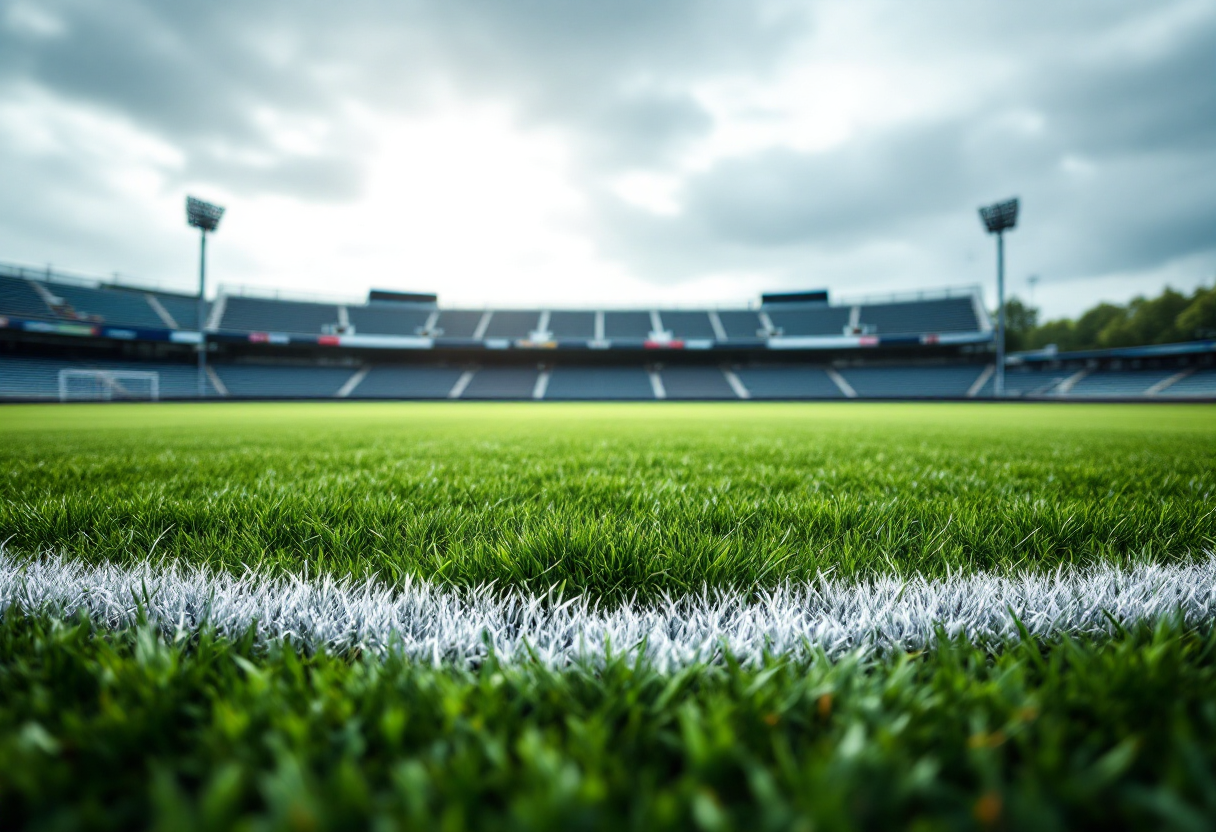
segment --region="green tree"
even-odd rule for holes
[[[1205,339],[1216,338],[1216,284],[1209,288],[1200,287],[1195,292],[1187,306],[1177,317],[1175,327],[1182,340]]]
[[[1167,287],[1160,296],[1150,299],[1139,295],[1131,301],[1122,316],[1114,318],[1100,330],[1096,339],[1097,346],[1106,347],[1137,346],[1147,344],[1176,342],[1184,339],[1175,324],[1179,314],[1188,307],[1189,299],[1184,295]]]
[[[1011,351],[1029,349],[1028,345],[1030,337],[1037,327],[1039,310],[1030,306],[1014,295],[1008,299],[1005,304],[1006,318],[1006,348]]]

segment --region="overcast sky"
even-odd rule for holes
[[[763,291],[826,287],[840,296],[982,283],[993,296],[994,248],[976,216],[976,206],[1017,194],[1023,201],[1022,225],[1008,238],[1009,289],[1026,297],[1029,275],[1040,275],[1034,298],[1049,315],[1072,314],[1096,302],[1216,280],[1216,4],[1210,0],[1065,2],[769,2],[765,0],[379,0],[181,3],[128,0],[0,0],[0,260],[138,277],[187,291],[195,285],[197,238],[185,227],[183,201],[188,192],[229,208],[210,251],[213,281],[355,297],[374,287],[436,291],[450,305],[745,303]]]

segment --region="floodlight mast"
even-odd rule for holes
[[[199,336],[197,372],[197,395],[200,400],[206,397],[206,355],[207,349],[205,327],[206,310],[205,301],[206,238],[208,231],[215,232],[226,209],[188,195],[186,204],[188,225],[200,229],[200,247],[199,288],[197,302],[197,321]]]
[[[1019,209],[1019,200],[1015,198],[988,206],[979,208],[979,212],[988,233],[997,235],[997,272],[998,318],[996,343],[997,353],[994,384],[994,397],[1003,398],[1005,391],[1005,346],[1006,324],[1004,282],[1004,251],[1003,236],[1005,231],[1016,227]]]

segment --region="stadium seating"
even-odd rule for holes
[[[59,284],[48,284],[48,289],[72,308],[78,318],[112,325],[153,329],[163,329],[167,326],[148,302],[145,293],[127,289],[98,289]]]
[[[1142,396],[1153,385],[1166,379],[1175,374],[1177,370],[1120,370],[1116,371],[1096,371],[1087,375],[1074,385],[1067,395],[1071,397],[1111,397]]]
[[[440,399],[447,398],[464,371],[458,368],[435,366],[375,365],[350,393],[351,398],[426,399]]]
[[[1204,369],[1193,373],[1169,386],[1160,393],[1161,396],[1180,397],[1216,397],[1216,369]]]
[[[440,313],[436,324],[438,337],[472,339],[483,316],[483,312],[468,310],[445,310]]]
[[[753,399],[830,399],[843,398],[843,393],[822,368],[816,367],[791,365],[771,367],[747,367],[736,369],[736,374]]]
[[[654,398],[653,389],[646,371],[641,366],[619,367],[568,367],[559,365],[551,373],[544,398],[548,400],[648,400]]]
[[[841,375],[861,398],[964,398],[982,372],[984,367],[977,365],[946,366],[853,367],[839,370]]]
[[[810,306],[811,307],[766,308],[769,319],[778,330],[786,337],[797,337],[835,335],[842,335],[850,319],[850,307]]]
[[[604,313],[604,327],[605,337],[610,340],[615,339],[644,341],[649,338],[653,328],[649,312],[639,311],[612,311]]]
[[[752,311],[731,310],[733,311],[719,311],[717,315],[729,340],[753,340],[759,337],[764,328],[758,314]]]
[[[540,311],[499,310],[493,313],[484,335],[487,338],[527,339],[537,329],[540,317]]]
[[[677,400],[684,399],[698,400],[703,399],[737,399],[738,397],[728,382],[721,369],[717,367],[689,367],[669,366],[663,368],[659,374],[663,384],[667,399]]]
[[[1005,375],[1005,395],[1030,397],[1052,395],[1059,384],[1075,374],[1076,370],[1058,369],[1017,369],[1007,368]],[[994,394],[994,378],[990,376],[977,394],[977,398],[991,398]]]
[[[928,333],[966,332],[977,331],[980,327],[976,317],[974,302],[970,296],[913,302],[864,305],[860,307],[859,324],[867,331],[880,335],[898,335]]]
[[[460,397],[464,399],[532,399],[540,370],[535,367],[526,368],[512,367],[488,367],[477,370]]]
[[[162,306],[169,314],[177,325],[177,329],[191,331],[198,330],[197,315],[198,303],[196,297],[164,293],[150,293]],[[204,301],[204,317],[210,313],[211,303]]]
[[[46,399],[57,400],[59,396],[59,371],[68,369],[155,372],[159,375],[159,395],[161,399],[178,398],[191,398],[197,396],[197,368],[191,363],[147,362],[81,359],[39,358],[20,356],[0,356],[0,399]],[[218,395],[208,379],[208,395]]]
[[[418,336],[432,313],[430,309],[393,303],[373,303],[366,305],[352,305],[347,307],[348,319],[357,334]]]
[[[16,277],[0,276],[0,315],[9,315],[22,318],[43,319],[55,317],[42,298],[28,281]]]
[[[549,329],[553,337],[557,339],[585,339],[589,340],[595,338],[595,325],[596,313],[589,311],[555,311],[550,314]]]
[[[337,324],[339,317],[336,305],[230,296],[226,300],[222,318],[218,328],[225,331],[321,334],[326,326]]]
[[[322,398],[335,396],[339,390],[353,375],[355,369],[348,367],[331,367],[227,364],[215,365],[215,370],[232,398]]]
[[[703,311],[663,311],[660,316],[664,328],[671,333],[673,338],[679,340],[706,340],[715,338],[715,332],[707,312]]]

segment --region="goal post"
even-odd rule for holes
[[[159,399],[159,373],[154,371],[107,370],[88,369],[63,369],[58,372],[59,401],[155,401]]]

